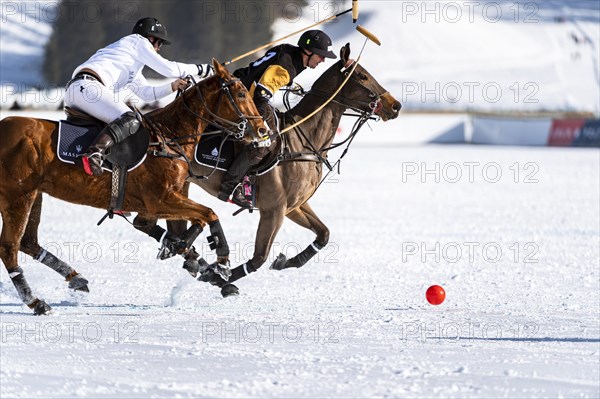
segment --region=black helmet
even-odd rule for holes
[[[139,34],[145,37],[152,36],[157,38],[163,41],[163,44],[168,45],[172,43],[168,40],[166,28],[155,18],[151,17],[147,17],[141,19],[137,21],[132,31],[132,34]]]
[[[332,41],[328,35],[324,32],[319,30],[310,30],[303,33],[300,38],[298,42],[298,46],[308,51],[315,53],[324,57],[329,58],[335,59],[336,55],[331,51]]]

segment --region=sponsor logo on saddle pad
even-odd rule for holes
[[[233,141],[229,140],[223,141],[225,136],[217,135],[203,137],[196,147],[195,156],[195,162],[201,165],[224,171],[228,169],[233,160]]]
[[[86,151],[92,141],[100,131],[100,127],[95,125],[86,125],[82,126],[73,124],[68,121],[61,120],[59,123],[59,129],[57,151],[58,158],[63,162],[71,164],[75,164],[77,159]],[[103,162],[103,170],[112,171],[112,164],[108,161]],[[145,158],[144,156],[134,165],[127,170],[132,170],[141,164]]]

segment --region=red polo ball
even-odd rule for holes
[[[426,292],[426,298],[429,303],[433,305],[439,305],[443,303],[445,299],[446,295],[445,291],[442,286],[437,285],[433,285],[428,288]]]

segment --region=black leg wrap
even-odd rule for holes
[[[147,234],[151,237],[155,239],[156,241],[161,242],[166,231],[165,229],[157,225],[155,225]]]
[[[25,304],[30,305],[36,300],[33,296],[30,288],[24,276],[22,268],[18,267],[9,273],[9,275],[21,299]]]
[[[212,275],[201,281],[207,281],[216,286],[223,287],[223,285],[232,283],[244,277],[253,272],[256,272],[260,266],[256,267],[252,266],[249,261],[248,263],[238,266],[231,270],[231,275],[227,281],[221,278],[217,275]]]
[[[310,259],[316,255],[318,251],[322,249],[322,246],[316,242],[314,242],[304,250],[294,257],[289,260],[286,265],[286,268],[290,268],[292,267],[297,268],[301,267],[307,263]]]
[[[159,242],[166,240],[164,239],[182,246],[181,242],[186,243],[186,248],[192,245],[196,238],[202,233],[202,228],[199,224],[195,224],[185,231],[181,237],[176,236],[170,232],[168,232],[163,228],[157,225],[154,226],[147,234]]]
[[[168,232],[163,228],[157,225],[152,228],[148,234],[162,244],[163,246],[160,251],[158,257],[163,260],[169,258],[178,254],[184,253],[189,247],[187,243],[171,233]]]
[[[230,278],[229,282],[233,282],[239,280],[239,279],[244,277],[251,273],[256,272],[258,268],[254,268],[249,262],[247,264],[241,265],[237,267],[232,270],[232,275]]]
[[[190,247],[201,233],[202,233],[202,227],[198,224],[194,224],[187,230],[182,234],[180,238],[187,243],[187,246]]]
[[[49,252],[44,249],[42,249],[39,254],[35,258],[35,260],[49,267],[54,270],[58,273],[65,278],[75,271],[67,264],[53,255],[53,254]]]
[[[282,270],[288,268],[297,268],[301,267],[307,263],[316,253],[324,247],[315,241],[303,251],[294,257],[288,260],[284,254],[279,254],[276,260],[271,264],[270,269],[273,270]]]
[[[217,256],[229,256],[230,251],[223,231],[219,221],[218,220],[208,225],[210,226],[211,236],[207,237],[211,249],[215,249]]]

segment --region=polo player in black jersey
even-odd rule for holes
[[[248,89],[259,112],[265,121],[273,119],[273,110],[270,104],[272,97],[281,87],[290,86],[295,78],[308,67],[313,69],[323,62],[327,58],[335,59],[336,55],[331,51],[332,41],[327,34],[319,30],[311,30],[302,34],[298,42],[298,46],[287,44],[278,45],[268,50],[263,57],[251,63],[247,67],[236,70],[233,74],[240,79]],[[242,152],[237,155],[229,169],[223,178],[218,196],[220,200],[232,202],[244,208],[252,208],[252,203],[246,199],[240,183],[251,167],[256,165],[268,154],[271,144],[271,139],[267,137],[264,141],[246,145]],[[278,129],[272,123],[271,129]]]

